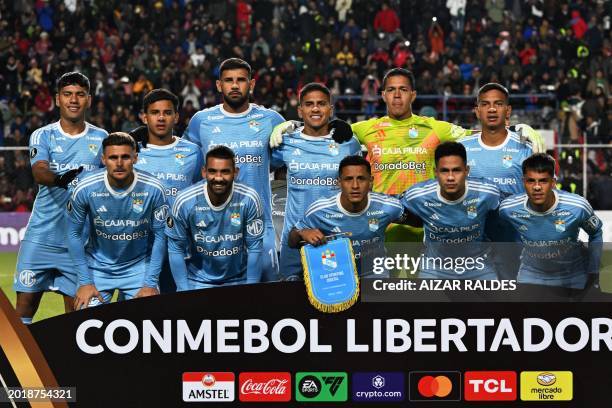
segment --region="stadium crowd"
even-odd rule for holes
[[[528,118],[533,126],[557,129],[561,143],[610,144],[612,115],[610,95],[612,39],[610,33],[612,1],[590,0],[560,1],[544,0],[437,0],[425,2],[410,0],[383,2],[359,0],[271,0],[147,1],[139,2],[62,0],[0,1],[0,146],[27,146],[32,131],[57,119],[54,80],[66,71],[79,70],[91,78],[93,101],[89,122],[105,129],[128,131],[138,126],[142,97],[152,88],[165,87],[181,97],[181,116],[176,130],[181,135],[194,112],[221,102],[214,86],[221,60],[234,56],[248,60],[254,69],[256,84],[253,101],[280,112],[287,119],[297,118],[297,93],[303,84],[313,81],[325,82],[338,98],[335,106],[340,117],[343,110],[370,116],[384,108],[379,97],[382,74],[391,67],[406,67],[416,73],[418,94],[473,96],[475,89],[488,82],[501,82],[514,94],[554,93],[553,99],[525,98],[517,102],[523,110],[538,112]],[[0,152],[0,211],[29,211],[35,194],[26,151]],[[612,170],[612,149],[590,150],[589,170],[604,186]],[[450,98],[447,108],[450,112],[471,109],[472,99]],[[565,155],[580,163],[578,152]],[[434,115],[442,106],[433,102]]]

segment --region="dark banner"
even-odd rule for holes
[[[228,287],[153,297],[112,304],[41,321],[29,328],[59,386],[73,391],[74,402],[68,406],[91,407],[171,407],[208,403],[212,406],[244,406],[258,401],[276,405],[347,406],[368,402],[381,406],[485,406],[519,406],[525,406],[527,401],[547,402],[546,406],[583,407],[609,405],[612,386],[612,303],[557,298],[559,302],[487,302],[485,296],[481,302],[360,302],[345,312],[333,314],[320,313],[308,303],[303,282],[291,282]],[[17,372],[4,355],[0,361],[3,376],[15,387]],[[516,287],[515,295],[532,288]]]

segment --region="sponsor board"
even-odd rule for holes
[[[352,400],[358,402],[399,402],[404,400],[405,396],[405,375],[401,372],[359,372],[352,375],[351,390]]]
[[[523,371],[520,375],[520,399],[523,401],[571,401],[573,398],[573,373],[570,371]]]
[[[239,374],[239,400],[243,402],[287,402],[291,400],[291,374],[288,372],[243,372]]]
[[[467,401],[515,401],[517,397],[517,376],[515,371],[468,371],[464,373],[464,399]]]
[[[183,394],[183,402],[230,402],[235,400],[235,375],[231,372],[186,372],[182,374]]]
[[[461,373],[454,371],[433,371],[429,372],[421,371],[409,372],[409,397],[410,401],[461,401]]]
[[[295,399],[299,402],[344,402],[348,400],[347,372],[297,372],[295,382]]]

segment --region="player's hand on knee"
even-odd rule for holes
[[[290,120],[279,124],[279,125],[275,126],[270,136],[269,145],[272,149],[276,148],[282,144],[284,134],[293,132],[297,127],[301,126],[301,122],[292,120]]]
[[[343,143],[349,141],[353,136],[353,132],[351,127],[346,121],[339,119],[335,119],[329,122],[329,129],[333,140],[337,143]]]
[[[304,229],[299,231],[300,236],[305,242],[314,246],[324,245],[327,241],[327,240],[324,234],[318,229]]]
[[[92,298],[97,298],[101,304],[105,302],[102,297],[94,285],[90,284],[91,285],[83,285],[78,288],[75,298],[74,302],[74,306],[75,310],[79,310],[88,306]]]
[[[158,295],[159,293],[158,289],[156,288],[147,287],[143,287],[136,293],[135,298],[145,297]]]

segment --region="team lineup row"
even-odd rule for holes
[[[142,127],[132,132],[133,138],[119,132],[111,135],[85,122],[85,113],[91,102],[88,79],[79,73],[67,73],[58,80],[56,100],[61,119],[34,132],[30,141],[31,170],[40,189],[19,255],[14,288],[18,293],[17,311],[25,322],[31,321],[43,291],[53,288],[66,295],[66,310],[109,299],[114,289],[121,289],[123,298],[158,294],[158,275],[169,264],[178,290],[229,284],[297,278],[301,273],[299,253],[294,247],[302,240],[315,245],[324,242],[324,235],[352,231],[353,247],[382,249],[383,242],[422,241],[422,230],[412,227],[425,224],[425,242],[480,242],[485,239],[485,218],[497,209],[502,198],[528,190],[526,195],[511,198],[521,205],[509,213],[528,212],[519,221],[535,220],[566,216],[563,237],[542,235],[540,241],[576,242],[579,227],[588,232],[594,243],[601,239],[601,224],[584,198],[554,190],[554,160],[552,173],[548,157],[535,156],[533,198],[529,193],[528,175],[523,176],[522,162],[542,146],[534,130],[524,127],[527,138],[506,127],[511,110],[506,89],[497,84],[486,84],[479,92],[475,112],[483,128],[479,135],[442,121],[413,115],[410,107],[415,97],[413,74],[403,69],[391,69],[383,80],[382,97],[387,105],[388,116],[350,125],[338,120],[330,121],[333,111],[329,90],[320,84],[307,84],[300,92],[299,114],[305,124],[297,129],[275,112],[248,102],[254,84],[248,63],[236,58],[222,62],[217,86],[224,103],[194,114],[184,138],[173,136],[172,129],[178,118],[178,98],[166,90],[154,90],[143,99]],[[270,168],[287,167],[288,193],[278,268],[271,212]],[[503,236],[486,238],[501,241],[528,240],[522,226],[515,226],[519,233],[505,224]],[[511,219],[503,220],[505,202],[491,223],[513,223]],[[573,277],[555,276],[555,284],[566,285]],[[437,271],[431,276],[458,277],[451,271]],[[358,156],[362,144],[368,149],[367,161]],[[352,228],[371,232],[361,239]],[[565,201],[576,207],[583,211],[565,209]],[[166,234],[169,262],[164,264]],[[570,287],[585,286],[579,278]],[[542,227],[526,228],[534,233]],[[591,251],[593,263],[598,251]]]

